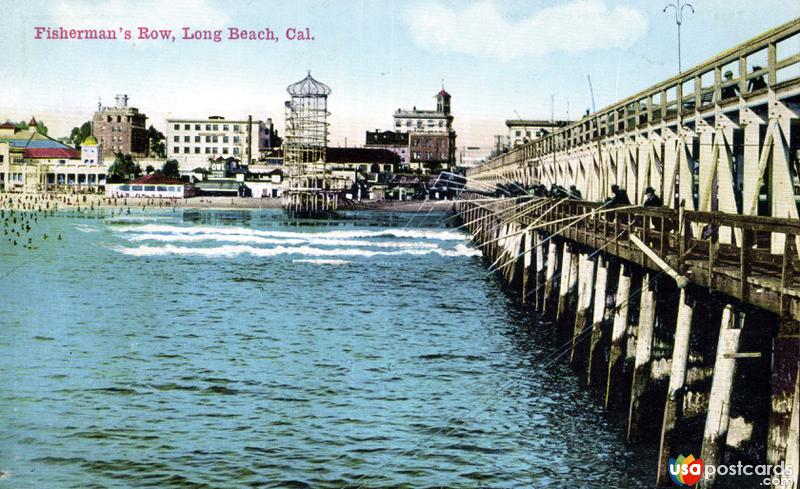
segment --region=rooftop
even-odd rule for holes
[[[311,75],[309,70],[307,77],[300,81],[290,85],[287,88],[287,92],[294,97],[327,97],[331,92],[330,87],[314,79]]]
[[[160,173],[154,173],[137,178],[127,183],[136,184],[166,185],[182,185],[187,183],[182,181],[181,180],[166,176]]]
[[[559,127],[564,126],[571,123],[573,121],[555,120],[557,121],[543,120],[535,120],[515,119],[513,120],[506,120],[504,124],[508,127],[526,127],[530,126],[543,127]]]

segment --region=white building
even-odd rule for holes
[[[394,130],[405,133],[417,132],[432,133],[442,133],[446,134],[450,132],[452,128],[453,116],[451,113],[451,96],[443,89],[436,95],[437,105],[437,110],[421,110],[414,107],[410,110],[397,109],[394,115]]]
[[[182,174],[190,174],[196,168],[209,168],[209,159],[220,157],[226,158],[231,157],[241,160],[243,166],[256,162],[259,156],[259,151],[271,147],[276,137],[271,118],[266,121],[254,120],[250,117],[246,119],[228,120],[220,116],[211,116],[203,119],[175,118],[167,119],[166,147],[167,151],[167,159],[177,160]]]
[[[506,138],[506,147],[510,149],[534,140],[543,137],[561,127],[568,125],[569,121],[530,120],[518,119],[516,120],[506,120],[505,124],[508,130]]]

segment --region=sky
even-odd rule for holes
[[[0,0],[0,45],[5,58],[0,96],[0,120],[42,119],[55,137],[68,135],[71,128],[91,118],[100,97],[104,105],[113,105],[115,93],[128,93],[131,105],[148,115],[148,123],[164,131],[166,118],[209,116],[272,118],[282,135],[286,86],[305,77],[307,71],[333,89],[329,99],[331,146],[363,146],[366,130],[392,129],[392,113],[399,108],[435,108],[435,95],[443,85],[451,95],[458,146],[492,147],[494,134],[505,133],[505,119],[526,118],[576,118],[593,105],[586,75],[590,76],[598,110],[677,73],[677,34],[674,13],[661,11],[670,0],[507,0],[374,0],[292,0],[288,1],[146,0],[29,0],[25,2]],[[684,10],[682,57],[684,70],[765,31],[800,16],[800,2],[788,0],[693,0],[694,13]],[[109,41],[35,39],[35,27],[131,30],[133,39]],[[228,27],[252,30],[273,29],[279,42],[227,40]],[[223,29],[222,42],[182,39],[183,26],[193,30]],[[139,27],[173,30],[176,40],[136,40]],[[303,41],[286,39],[286,28],[309,29],[314,40]]]

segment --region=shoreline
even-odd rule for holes
[[[147,208],[176,209],[241,210],[248,209],[282,209],[282,198],[220,197],[192,197],[180,199],[154,198],[115,198],[97,194],[50,194],[0,193],[0,209],[9,210],[46,211],[70,209],[86,210],[103,209],[143,209]],[[366,211],[428,213],[435,211],[445,212],[452,211],[454,200],[416,200],[406,201],[384,200],[382,201],[361,201],[358,206],[341,208],[340,212],[355,212]]]

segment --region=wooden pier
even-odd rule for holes
[[[462,221],[514,297],[552,321],[570,349],[569,362],[612,417],[624,420],[629,443],[653,440],[659,444],[659,458],[653,462],[659,485],[669,485],[668,458],[691,453],[711,464],[740,459],[755,464],[792,465],[794,488],[798,483],[800,314],[800,19],[794,19],[681,73],[540,138],[517,147],[467,172],[469,190],[456,205]],[[547,188],[574,186],[586,200],[534,196],[528,189],[538,185]],[[613,184],[624,188],[633,205],[612,207],[603,204]],[[642,208],[649,190],[664,198],[662,207]],[[511,189],[525,197],[503,197]],[[715,481],[702,481],[701,487],[712,487]]]

